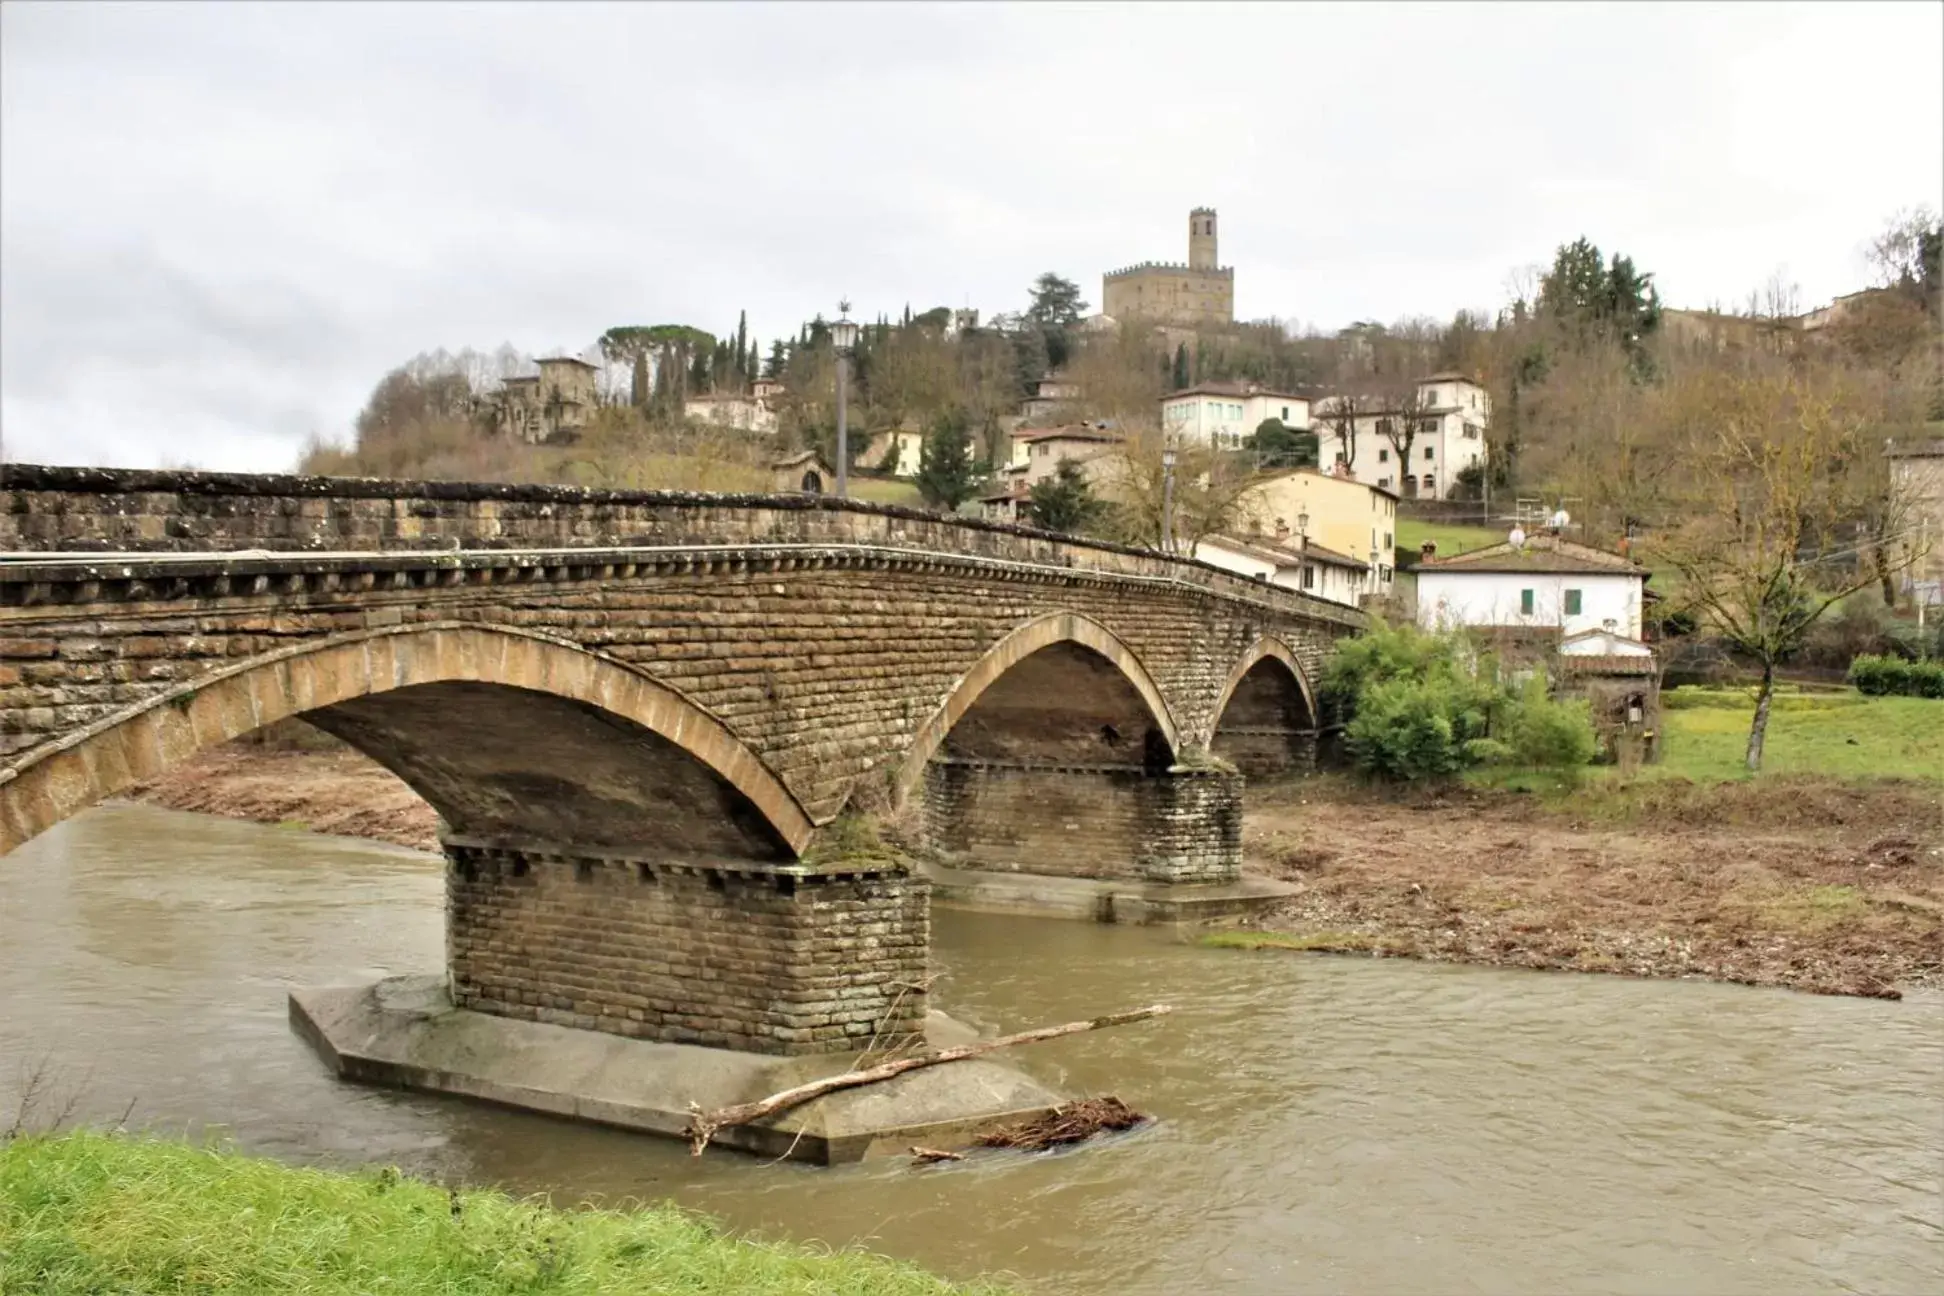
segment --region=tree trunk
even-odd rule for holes
[[[1757,702],[1746,752],[1745,765],[1750,773],[1760,772],[1766,731],[1771,709],[1774,685],[1774,670],[1772,662],[1765,662],[1758,693]]]

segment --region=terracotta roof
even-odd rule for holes
[[[1119,434],[1083,425],[1068,425],[1060,427],[1023,434],[1016,432],[1013,439],[1020,442],[1033,443],[1042,441],[1061,440],[1113,443],[1123,439]]]
[[[1543,534],[1529,537],[1516,550],[1509,541],[1449,557],[1422,559],[1406,569],[1415,572],[1471,572],[1488,573],[1559,572],[1637,576],[1644,580],[1650,573],[1624,556]]]
[[[1353,568],[1360,571],[1368,570],[1367,564],[1351,556],[1314,544],[1300,547],[1264,537],[1243,538],[1217,533],[1206,538],[1206,542],[1237,550],[1283,566],[1297,566],[1305,562]]]

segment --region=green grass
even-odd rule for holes
[[[1437,541],[1440,558],[1500,543],[1506,539],[1506,531],[1491,528],[1447,524],[1400,516],[1396,521],[1395,540],[1397,547],[1416,556],[1425,540]]]
[[[924,508],[924,501],[916,485],[911,481],[900,479],[869,478],[853,475],[849,480],[850,493],[855,498],[870,502],[914,508]]]
[[[688,1296],[883,1296],[970,1291],[880,1257],[738,1241],[674,1207],[566,1211],[488,1191],[456,1191],[384,1171],[349,1174],[301,1169],[204,1147],[83,1132],[48,1137],[25,1136],[0,1145],[0,1292],[57,1296],[85,1293],[268,1293],[487,1296],[497,1293],[684,1293]]]
[[[1870,901],[1859,888],[1845,885],[1819,885],[1766,898],[1759,907],[1769,926],[1791,929],[1821,930],[1866,916],[1870,910]]]
[[[1909,778],[1944,781],[1944,701],[1897,697],[1869,698],[1847,691],[1833,694],[1779,694],[1772,709],[1765,744],[1763,774],[1813,774],[1840,779]],[[1663,760],[1642,773],[1705,782],[1746,777],[1742,763],[1753,713],[1753,698],[1749,690],[1701,690],[1684,688],[1667,692],[1663,699]]]

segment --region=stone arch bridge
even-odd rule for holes
[[[727,496],[10,466],[0,478],[0,847],[9,850],[95,801],[212,745],[294,715],[337,735],[395,771],[442,814],[448,868],[448,971],[455,1001],[482,1011],[650,1038],[779,1053],[837,1052],[923,1023],[928,889],[848,811],[897,820],[939,858],[978,866],[1193,885],[1237,877],[1244,775],[1311,759],[1319,727],[1311,676],[1334,640],[1360,628],[1355,611],[1175,558],[1031,531],[813,497]]]

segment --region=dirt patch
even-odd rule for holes
[[[1327,784],[1279,789],[1248,815],[1247,870],[1293,882],[1302,890],[1260,926],[1329,948],[1352,950],[1360,934],[1372,953],[1452,961],[1667,977],[1700,977],[1837,994],[1895,996],[1899,986],[1944,985],[1944,841],[1936,788],[1914,783],[1851,785],[1804,778],[1731,785],[1647,784],[1616,794],[1597,789],[1551,806],[1533,797],[1465,791],[1413,795],[1401,802]]]
[[[169,808],[376,840],[429,851],[439,851],[437,813],[390,771],[349,748],[320,751],[279,750],[248,743],[234,743],[212,748],[160,778],[128,789],[126,797]]]

